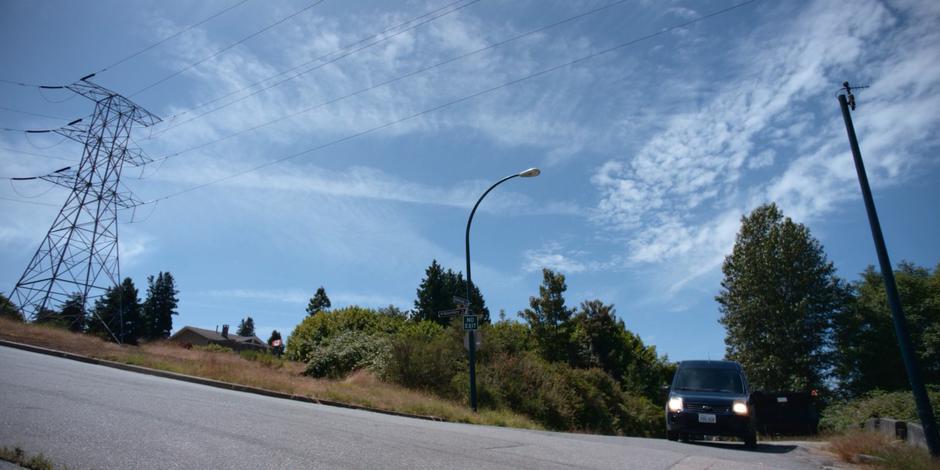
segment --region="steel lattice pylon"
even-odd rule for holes
[[[141,165],[148,162],[139,150],[127,149],[131,130],[134,125],[151,126],[161,120],[121,95],[88,81],[87,77],[66,88],[95,102],[95,110],[87,126],[76,121],[63,128],[52,131],[84,144],[82,159],[74,176],[58,182],[72,190],[12,293],[15,303],[32,320],[46,309],[57,309],[73,294],[81,294],[87,305],[120,282],[117,210],[135,205],[131,198],[118,191],[123,164]]]

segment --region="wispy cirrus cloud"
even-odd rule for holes
[[[841,6],[818,1],[783,28],[775,26],[756,32],[736,50],[734,78],[697,111],[674,117],[664,130],[654,135],[631,157],[606,161],[591,178],[601,195],[593,220],[625,234],[628,262],[670,265],[672,289],[679,289],[697,277],[715,271],[734,240],[740,216],[761,202],[776,201],[790,216],[809,222],[833,210],[852,193],[854,174],[834,96],[841,81],[863,61],[877,91],[863,91],[864,108],[878,111],[857,113],[857,126],[864,137],[870,173],[885,176],[883,185],[905,179],[924,157],[915,156],[938,141],[929,130],[940,122],[936,107],[940,102],[940,71],[934,59],[940,38],[933,27],[939,16],[926,2],[896,2],[893,11],[877,0],[854,4],[851,16]],[[873,50],[898,51],[891,54],[872,54]],[[905,28],[891,28],[901,21],[905,22]]]
[[[218,298],[241,299],[298,305],[306,305],[314,293],[298,289],[222,289],[205,291],[197,294]],[[401,298],[366,293],[346,292],[328,292],[332,304],[336,307],[347,305],[357,305],[371,307],[381,307],[392,305],[408,307],[411,303]]]

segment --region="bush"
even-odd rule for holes
[[[416,323],[411,323],[392,339],[387,363],[379,375],[384,379],[411,388],[427,390],[448,398],[457,398],[462,395],[453,385],[455,376],[466,371],[467,361],[460,337],[463,333],[454,327],[446,329],[429,320]]]
[[[272,352],[249,349],[247,350],[243,350],[238,354],[244,359],[260,363],[268,367],[278,369],[284,366],[284,360],[270,353]]]
[[[398,331],[406,324],[406,320],[399,316],[383,315],[373,310],[355,306],[351,306],[328,312],[319,312],[304,319],[292,332],[287,342],[286,354],[288,359],[297,361],[308,362],[311,358],[311,353],[326,339],[348,331],[359,331],[368,334],[380,334],[391,335]]]
[[[576,369],[562,363],[548,363],[532,352],[518,355],[504,355],[481,368],[481,385],[495,401],[490,405],[505,406],[528,415],[551,429],[561,430],[648,436],[661,434],[660,412],[647,398],[622,391],[620,387],[609,375],[598,369]]]
[[[231,348],[227,347],[216,344],[209,344],[205,346],[193,346],[193,349],[196,350],[215,353],[232,353],[235,351]]]
[[[820,429],[826,431],[841,432],[851,428],[856,428],[869,418],[883,417],[919,423],[917,412],[912,393],[908,391],[885,392],[881,391],[874,391],[856,399],[832,404],[823,412],[820,422]],[[934,410],[940,408],[940,391],[933,390],[928,393]]]
[[[377,333],[369,334],[362,331],[350,330],[325,339],[315,346],[311,353],[305,374],[318,378],[341,378],[356,370],[367,368],[384,368],[387,362],[391,341],[387,335]]]

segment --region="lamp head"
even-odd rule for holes
[[[537,168],[531,168],[526,170],[519,173],[518,176],[523,177],[534,177],[539,175],[541,171]]]

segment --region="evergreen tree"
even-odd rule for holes
[[[125,278],[121,284],[108,289],[103,296],[95,301],[92,317],[88,321],[88,332],[110,340],[117,338],[122,343],[135,344],[145,330],[144,324],[141,318],[141,307],[137,289],[130,278]]]
[[[281,333],[277,330],[273,330],[267,342],[270,347],[273,354],[279,357],[283,354],[285,347],[282,338]],[[275,345],[275,341],[279,341],[279,344]]]
[[[726,328],[726,357],[743,364],[753,388],[772,390],[803,390],[824,388],[824,379],[828,375],[831,319],[846,306],[848,291],[836,275],[834,265],[828,261],[820,243],[812,237],[808,228],[785,217],[774,203],[759,207],[743,219],[732,253],[724,259],[722,289],[716,298],[722,315],[720,321]]]
[[[450,324],[451,319],[439,317],[437,312],[455,309],[454,296],[466,297],[466,283],[461,272],[455,272],[449,269],[445,271],[434,259],[431,264],[426,270],[426,274],[417,291],[414,313],[412,318],[417,321],[428,320],[444,325]],[[470,301],[470,309],[472,313],[480,316],[480,322],[485,324],[490,322],[489,312],[479,288],[474,284],[472,288]]]
[[[317,290],[315,294],[310,300],[306,309],[307,314],[311,316],[321,311],[328,311],[331,307],[331,302],[327,295],[323,286],[320,286]]]
[[[883,277],[870,265],[862,274],[862,279],[852,284],[855,298],[851,308],[845,309],[834,322],[835,340],[835,372],[840,384],[840,390],[849,396],[858,396],[873,390],[898,390],[909,389],[909,382],[896,340],[891,311],[888,306]],[[929,270],[903,261],[894,273],[912,344],[925,382],[929,384],[940,384],[940,264],[931,275]]]
[[[0,317],[6,318],[22,322],[24,318],[18,307],[8,298],[2,293],[0,293]]]
[[[60,327],[65,327],[58,312],[47,307],[41,307],[36,313],[33,322],[37,324],[41,324]]]
[[[158,277],[148,276],[148,283],[147,296],[143,305],[143,315],[144,337],[151,340],[155,339],[168,338],[172,329],[172,316],[179,314],[176,310],[178,303],[178,291],[175,287],[175,282],[171,273],[159,272]]]
[[[80,293],[76,292],[71,295],[62,306],[59,314],[60,318],[60,323],[71,331],[76,332],[84,332],[86,324],[86,316],[84,296]]]
[[[539,297],[530,297],[530,308],[519,312],[518,316],[526,321],[538,346],[539,351],[543,358],[550,361],[559,361],[568,359],[571,355],[572,351],[571,335],[573,331],[573,325],[571,320],[574,310],[565,306],[564,292],[567,288],[564,275],[560,273],[555,273],[549,269],[543,269],[543,281],[539,289]]]
[[[254,336],[255,332],[254,320],[250,316],[241,320],[241,321],[236,332],[237,336]]]

